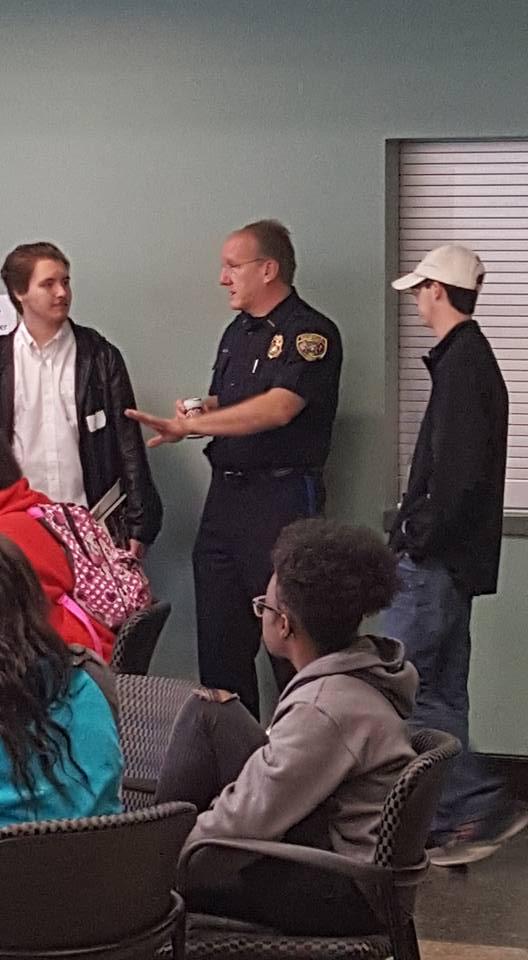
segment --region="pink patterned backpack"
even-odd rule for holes
[[[38,519],[65,550],[74,576],[73,597],[65,594],[58,601],[85,625],[94,642],[96,651],[100,652],[100,641],[86,614],[114,631],[136,611],[148,607],[153,601],[148,581],[138,560],[126,550],[116,547],[108,534],[85,507],[76,504],[52,503],[32,507],[26,512],[34,518]]]

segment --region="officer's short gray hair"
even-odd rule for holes
[[[292,284],[296,267],[295,253],[288,228],[276,219],[265,219],[245,225],[240,232],[250,232],[257,240],[259,247],[259,251],[263,256],[275,260],[279,266],[280,279],[288,286]]]

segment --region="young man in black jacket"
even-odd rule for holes
[[[162,513],[161,502],[151,476],[143,440],[138,425],[124,417],[124,409],[134,404],[134,395],[126,367],[119,350],[93,329],[76,325],[68,318],[71,299],[69,262],[61,250],[51,243],[39,242],[17,246],[6,258],[0,274],[21,320],[15,332],[0,339],[0,427],[6,431],[21,467],[33,486],[47,494],[52,500],[77,502],[92,507],[119,479],[126,496],[126,525],[130,549],[137,554],[153,541],[160,530]]]
[[[484,277],[484,266],[477,255],[463,246],[445,245],[430,252],[412,273],[393,282],[395,290],[408,290],[415,298],[419,315],[440,341],[424,359],[432,380],[432,389],[415,448],[408,485],[389,540],[400,557],[399,569],[402,588],[384,617],[383,632],[402,640],[421,677],[413,720],[420,725],[450,731],[468,748],[468,678],[470,654],[470,616],[473,596],[496,592],[501,540],[508,420],[508,394],[493,351],[472,315]],[[465,755],[455,768],[443,796],[434,827],[431,858],[436,865],[455,865],[481,859],[528,823],[528,815],[514,807],[502,782],[490,776],[474,756]]]

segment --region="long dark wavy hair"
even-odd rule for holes
[[[35,757],[43,774],[60,793],[64,790],[54,771],[65,749],[74,764],[68,732],[51,718],[51,706],[64,697],[68,689],[72,669],[69,651],[64,642],[48,624],[45,598],[34,571],[19,548],[7,538],[0,536],[0,738],[12,763],[14,781],[19,789],[26,789],[34,800],[35,794],[35,777],[30,765]],[[83,772],[78,768],[82,779]]]

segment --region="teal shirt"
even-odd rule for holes
[[[123,770],[123,762],[117,726],[108,702],[96,682],[81,668],[74,668],[66,698],[52,706],[51,718],[69,732],[71,744],[71,752],[77,764],[87,777],[85,781],[71,762],[65,746],[61,750],[60,760],[56,763],[54,773],[65,791],[61,792],[44,776],[36,759],[30,763],[35,778],[36,792],[32,798],[24,790],[20,791],[13,781],[11,761],[4,747],[0,742],[0,827],[26,821],[84,817],[122,812],[120,789]]]

